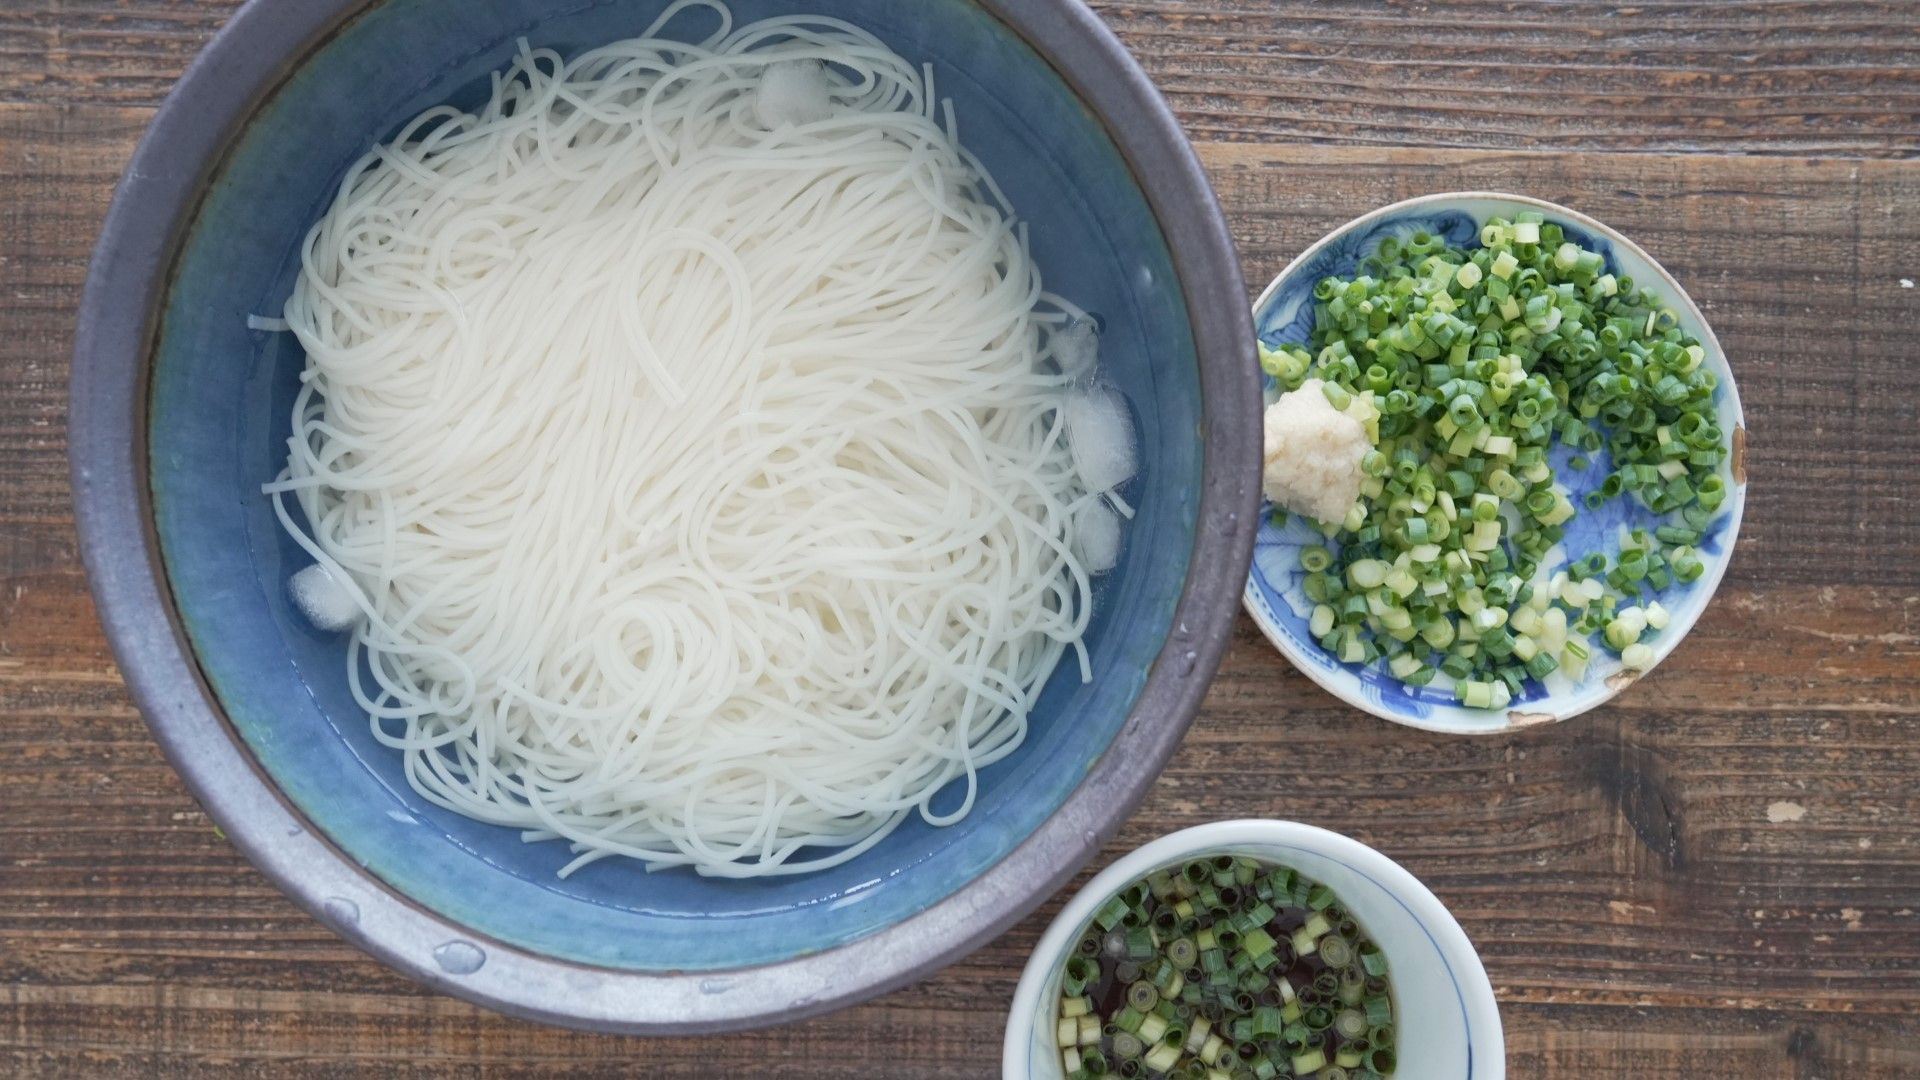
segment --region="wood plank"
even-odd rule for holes
[[[1382,202],[1427,191],[1490,186],[1555,197],[1627,229],[1690,286],[1733,356],[1752,427],[1749,521],[1721,598],[1668,663],[1609,707],[1566,724],[1488,740],[1448,740],[1385,726],[1342,707],[1279,659],[1245,621],[1193,734],[1100,863],[1169,829],[1231,815],[1289,815],[1353,833],[1400,859],[1436,889],[1481,947],[1503,1006],[1514,1076],[1709,1079],[1920,1076],[1920,691],[1920,510],[1911,499],[1920,379],[1905,332],[1919,314],[1920,163],[1801,159],[1812,152],[1894,157],[1920,149],[1920,6],[1897,2],[1570,3],[1164,0],[1096,5],[1146,62],[1199,136],[1256,286],[1325,231]],[[85,260],[114,181],[154,103],[234,5],[232,0],[37,0],[0,9],[0,755],[17,764],[0,824],[0,1076],[608,1076],[977,1077],[991,1073],[1013,979],[1059,901],[929,981],[843,1014],[771,1033],[706,1040],[616,1040],[533,1027],[427,993],[361,956],[287,903],[216,832],[162,761],[118,681],[77,570],[65,479],[65,362]]]
[[[630,1040],[545,1032],[536,1046],[479,1030],[466,1017],[425,1010],[367,1012],[359,1016],[393,1026],[376,1030],[344,1010],[346,1002],[284,997],[168,994],[148,989],[98,998],[73,1009],[63,1031],[90,1032],[51,1051],[16,1050],[0,1042],[0,1067],[12,1075],[45,1077],[80,1060],[90,1078],[178,1075],[198,1077],[337,1077],[350,1067],[356,1075],[462,1077],[624,1077],[673,1078],[723,1076],[729,1058],[713,1054],[714,1044],[676,1040]],[[1689,1016],[1674,1024],[1596,1028],[1592,1009],[1522,1006],[1509,1009],[1509,1023],[1520,1017],[1541,1034],[1509,1039],[1512,1075],[1629,1076],[1683,1079],[1718,1076],[1763,1080],[1840,1076],[1878,1080],[1909,1077],[1920,1059],[1910,1046],[1857,1044],[1846,1027],[1803,1023],[1772,1013],[1733,1013]],[[932,1018],[916,1010],[869,1008],[846,1014],[847,1028],[874,1027],[895,1041],[894,1065],[847,1057],[831,1033],[809,1025],[786,1030],[787,1042],[741,1047],[738,1059],[764,1074],[840,1080],[976,1078],[989,1074],[983,1058],[964,1053],[969,1038],[959,1035],[931,1045],[911,1033]],[[203,1009],[230,1019],[221,1036],[262,1049],[243,1058],[210,1046],[134,1046],[99,1034],[159,1008],[190,1016]],[[989,1015],[942,1011],[954,1025],[995,1022]],[[422,1033],[430,1033],[439,1050],[419,1051]]]
[[[76,554],[70,531],[65,456],[66,383],[74,317],[93,241],[118,176],[151,112],[0,106],[0,327],[0,550],[0,574],[13,575],[74,565]]]
[[[1448,190],[1489,189],[1536,195],[1585,211],[1631,236],[1673,273],[1703,310],[1729,357],[1749,420],[1748,469],[1753,482],[1741,544],[1730,572],[1735,581],[1808,584],[1870,577],[1896,590],[1920,585],[1920,565],[1858,561],[1860,550],[1903,551],[1920,547],[1920,519],[1902,493],[1912,489],[1912,462],[1920,459],[1920,421],[1908,329],[1920,314],[1920,263],[1920,170],[1912,162],[1769,160],[1708,155],[1607,155],[1202,144],[1202,154],[1231,219],[1250,286],[1258,290],[1297,253],[1352,217],[1398,199]]]
[[[1920,149],[1920,7],[1900,0],[1726,0],[1714,3],[1473,0],[1157,0],[1094,4],[1163,88],[1196,138],[1244,141],[1309,140],[1335,144],[1867,155],[1895,155]],[[44,0],[0,8],[0,103],[157,105],[188,60],[238,6],[237,0]]]
[[[1900,498],[1920,451],[1920,404],[1912,391],[1908,327],[1920,313],[1920,289],[1900,285],[1920,275],[1920,167],[1896,162],[1787,160],[1701,155],[1563,154],[1203,144],[1205,159],[1231,217],[1250,285],[1257,289],[1299,251],[1355,214],[1415,194],[1475,187],[1521,191],[1567,202],[1629,232],[1681,279],[1717,329],[1731,359],[1750,418],[1749,467],[1757,481],[1732,575],[1735,581],[1813,584],[1866,579],[1900,590],[1920,586],[1920,559],[1859,563],[1858,550],[1920,550],[1920,519]],[[0,224],[9,239],[0,264],[0,314],[12,331],[0,339],[0,445],[12,482],[0,489],[0,566],[14,573],[55,565],[72,551],[65,529],[64,380],[71,324],[94,231],[147,113],[138,109],[68,109],[0,104]]]
[[[1900,1077],[1920,1028],[1920,788],[1920,757],[1898,717],[1856,710],[1845,690],[1704,712],[1661,695],[1748,640],[1773,641],[1805,597],[1754,608],[1766,625],[1708,627],[1616,709],[1510,739],[1454,741],[1390,728],[1339,707],[1281,661],[1244,623],[1201,720],[1143,808],[1103,858],[1164,831],[1228,814],[1295,816],[1355,834],[1403,860],[1451,905],[1480,946],[1508,1014],[1517,1069],[1531,1062],[1538,1075],[1582,1076],[1621,1060],[1646,1061],[1653,1076],[1780,1076],[1782,1032],[1809,1032],[1799,1060]],[[0,1053],[19,1051],[15,1064],[135,1076],[162,1068],[215,1076],[247,1066],[295,1077],[350,1065],[405,1074],[418,1063],[496,1063],[511,1075],[550,1075],[642,1054],[662,1076],[699,1076],[730,1054],[794,1062],[783,1075],[872,1076],[903,1060],[928,1077],[981,1075],[1022,958],[1044,927],[1044,913],[933,980],[844,1015],[768,1036],[625,1045],[526,1027],[425,993],[363,958],[292,908],[254,875],[186,798],[127,708],[68,704],[81,689],[50,664],[31,677],[0,681],[0,754],[30,763],[0,841],[0,994]],[[1884,622],[1883,602],[1871,590],[1837,590],[1840,625]],[[533,1056],[523,1071],[478,1049],[486,1045]],[[1651,1014],[1673,1029],[1666,1039],[1645,1032]],[[1727,1070],[1703,1070],[1711,1050]]]
[[[1163,0],[1096,5],[1147,67],[1196,139],[1246,141],[1303,139],[1349,145],[1858,154],[1892,154],[1920,146],[1918,8],[1902,3],[1784,3],[1756,0],[1707,4],[1511,3],[1504,0],[1338,0],[1277,5],[1250,0]]]
[[[1351,213],[1419,190],[1488,185],[1547,191],[1630,228],[1691,283],[1735,354],[1754,427],[1755,514],[1723,597],[1671,662],[1599,715],[1508,739],[1465,742],[1412,734],[1352,715],[1286,666],[1245,623],[1195,732],[1107,858],[1162,831],[1231,813],[1293,815],[1354,833],[1403,859],[1452,905],[1481,946],[1509,1012],[1517,1064],[1572,1075],[1626,1057],[1658,1074],[1700,1075],[1707,1056],[1752,1075],[1781,1075],[1782,1016],[1806,1036],[1787,1060],[1841,1063],[1862,1075],[1899,1075],[1920,1001],[1920,753],[1901,734],[1920,704],[1911,566],[1858,567],[1860,544],[1915,551],[1916,513],[1891,491],[1912,453],[1911,376],[1896,328],[1913,310],[1891,263],[1913,246],[1916,167],[1895,164],[1210,145],[1204,148],[1256,280]],[[213,831],[156,753],[113,675],[74,565],[61,462],[64,354],[87,244],[144,111],[0,107],[0,182],[11,245],[1,270],[0,414],[0,752],[31,765],[0,839],[0,985],[6,986],[0,1062],[37,1073],[271,1070],[292,1076],[355,1065],[404,1071],[421,1059],[478,1067],[474,1046],[535,1047],[529,1075],[595,1067],[614,1043],[528,1028],[424,993],[359,956],[284,902]],[[776,1036],[644,1045],[660,1075],[700,1075],[727,1054],[786,1053],[819,1067],[807,1075],[872,1075],[907,1059],[926,1075],[976,1075],[987,1067],[1013,977],[1044,922],[1037,917],[944,975],[852,1013]],[[1864,513],[1864,529],[1836,540],[1817,525],[1839,513]],[[1705,1044],[1643,1031],[1650,1008],[1673,1030],[1712,1032]],[[1848,509],[1819,510],[1823,489],[1839,486]],[[1825,365],[1807,361],[1836,338],[1846,346]],[[1872,318],[1839,319],[1855,303]]]
[[[50,0],[46,2],[6,5],[0,12],[0,96],[0,101],[76,105],[157,105],[194,56],[240,6],[239,0]]]

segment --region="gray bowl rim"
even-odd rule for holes
[[[1183,290],[1200,365],[1204,452],[1195,546],[1171,632],[1119,734],[1057,811],[1002,860],[949,896],[908,919],[832,949],[765,966],[706,973],[638,973],[560,961],[488,939],[419,906],[354,864],[286,801],[242,744],[206,683],[183,633],[157,549],[147,480],[146,381],[159,311],[178,249],[212,175],[248,118],[306,56],[374,0],[249,0],[198,56],[154,117],[118,186],[89,268],[78,321],[70,382],[70,466],[81,552],[97,609],[123,677],[167,759],[230,841],[290,899],[358,948],[424,985],[510,1015],[589,1031],[660,1035],[729,1031],[793,1021],[837,1009],[921,979],[993,939],[1066,883],[1130,815],[1186,732],[1228,645],[1250,561],[1259,505],[1260,393],[1245,286],[1229,228],[1203,168],[1170,108],[1126,49],[1081,0],[975,0],[1045,58],[1100,119],[1138,181],[1166,237]],[[454,973],[436,962],[434,951],[452,943],[479,944],[486,959],[474,972]]]

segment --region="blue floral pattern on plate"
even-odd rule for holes
[[[1396,722],[1448,732],[1485,732],[1569,717],[1603,702],[1632,680],[1612,653],[1595,645],[1591,663],[1578,683],[1559,672],[1542,681],[1529,680],[1506,711],[1473,710],[1457,705],[1445,677],[1424,688],[1407,688],[1379,665],[1343,664],[1319,647],[1306,628],[1313,605],[1304,595],[1300,548],[1329,541],[1297,516],[1276,528],[1268,511],[1257,538],[1244,604],[1266,635],[1308,676],[1350,704]],[[1438,235],[1454,246],[1477,247],[1480,224],[1490,218],[1534,209],[1562,228],[1568,239],[1604,256],[1609,272],[1628,275],[1665,298],[1679,315],[1680,325],[1707,348],[1707,365],[1720,378],[1714,401],[1724,431],[1744,428],[1737,392],[1722,350],[1696,307],[1670,275],[1622,236],[1565,208],[1509,195],[1438,195],[1397,204],[1355,220],[1302,255],[1279,276],[1254,307],[1258,338],[1268,346],[1306,344],[1315,321],[1314,285],[1326,277],[1350,277],[1386,236],[1404,241],[1420,230]],[[1737,534],[1745,497],[1744,477],[1731,460],[1722,470],[1730,495],[1698,546],[1708,572],[1698,581],[1661,590],[1656,599],[1673,614],[1669,628],[1649,640],[1658,663],[1676,645],[1704,609],[1720,579]],[[1580,509],[1546,566],[1564,561],[1566,552],[1615,551],[1620,526],[1652,528],[1659,517],[1632,500],[1618,497],[1591,511],[1580,500],[1612,470],[1606,451],[1588,455],[1593,466],[1582,473],[1567,468],[1572,452],[1557,446],[1550,455],[1558,477]],[[1280,393],[1271,376],[1265,383],[1269,403]]]

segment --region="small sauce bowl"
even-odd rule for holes
[[[1003,1077],[1009,1080],[1065,1080],[1061,1052],[1054,1039],[1063,966],[1103,902],[1152,872],[1199,858],[1227,854],[1287,866],[1332,889],[1368,936],[1386,954],[1395,1010],[1399,1067],[1394,1076],[1410,1080],[1502,1080],[1505,1075],[1504,1039],[1493,989],[1472,943],[1444,905],[1412,874],[1380,852],[1350,837],[1301,823],[1270,820],[1230,820],[1196,826],[1157,839],[1120,858],[1081,889],[1052,922],[1032,954],[1016,990],[1003,1045]]]

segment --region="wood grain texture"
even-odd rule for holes
[[[1094,5],[1166,92],[1195,138],[1249,141],[1284,139],[1355,145],[1692,151],[1897,156],[1920,149],[1920,5],[1904,0],[1664,0],[1627,4],[1572,0],[1096,0]],[[239,6],[238,0],[13,0],[0,9],[0,103],[152,106],[198,49]]]
[[[1100,861],[1172,828],[1233,815],[1286,815],[1352,833],[1397,857],[1436,889],[1481,948],[1503,1007],[1514,1077],[1791,1080],[1920,1077],[1920,489],[1920,376],[1910,331],[1920,316],[1919,198],[1920,52],[1920,7],[1909,3],[1390,4],[1187,1],[1101,6],[1182,108],[1227,206],[1253,283],[1345,219],[1393,198],[1456,187],[1502,187],[1562,200],[1626,229],[1686,282],[1727,345],[1751,426],[1749,518],[1721,597],[1669,661],[1607,708],[1565,724],[1498,739],[1456,741],[1393,728],[1346,710],[1286,665],[1244,621],[1204,711],[1173,763]],[[86,257],[118,173],[159,95],[234,5],[223,0],[11,0],[0,13],[0,759],[12,763],[0,827],[0,1077],[282,1076],[971,1078],[991,1075],[1012,982],[1057,902],[949,970],[874,1003],[787,1030],[715,1040],[620,1040],[537,1028],[429,994],[366,959],[288,904],[222,840],[161,759],[121,685],[92,613],[75,555],[64,464],[66,355]]]

